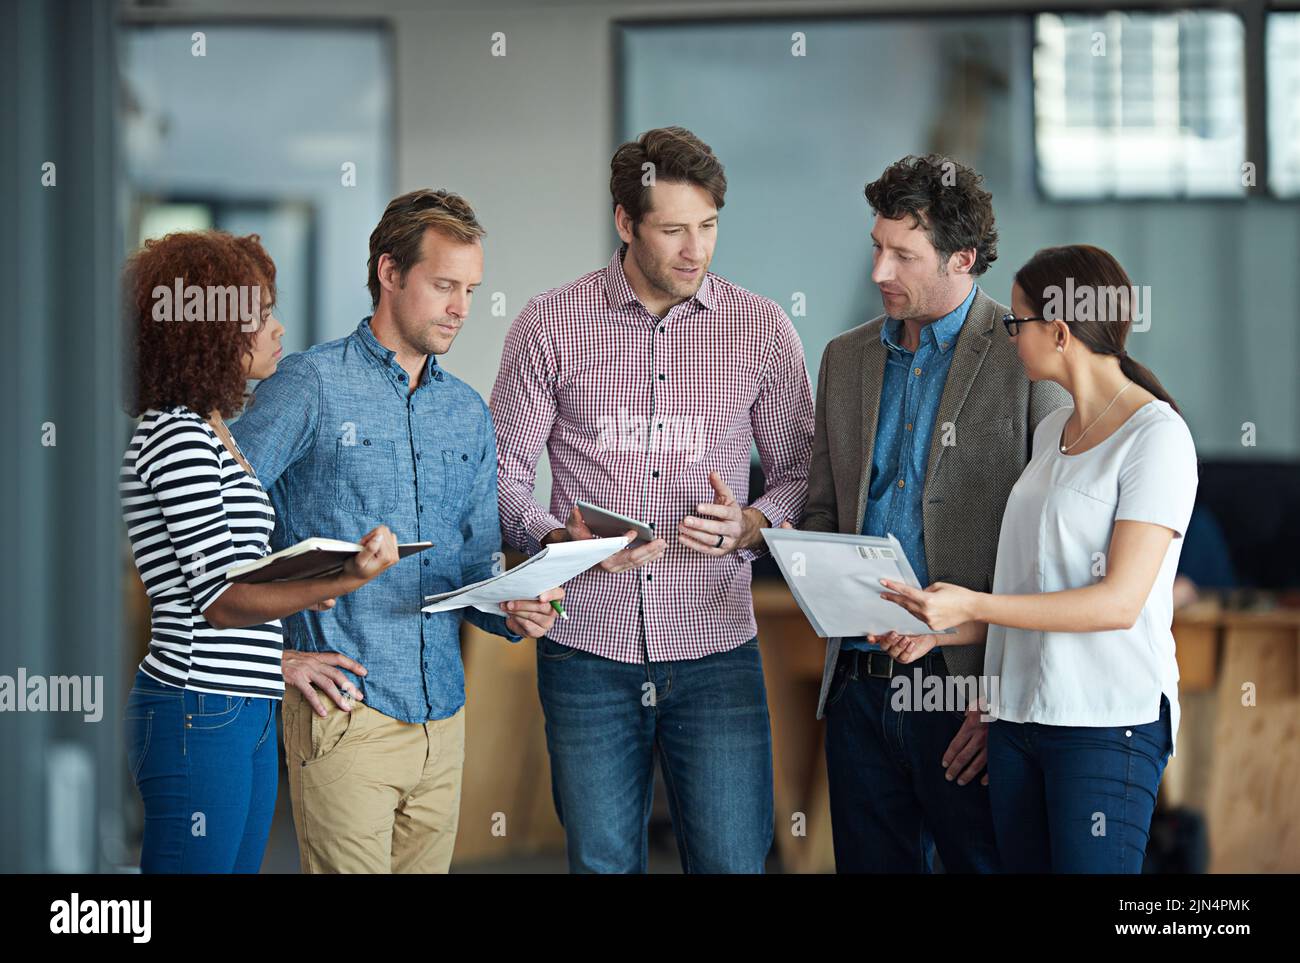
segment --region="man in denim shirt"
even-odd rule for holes
[[[281,548],[314,535],[350,539],[385,523],[401,542],[432,541],[433,547],[398,563],[364,587],[326,608],[286,618],[284,739],[303,872],[445,872],[449,866],[457,825],[464,743],[464,677],[459,644],[460,617],[512,641],[544,635],[556,618],[548,600],[564,596],[558,588],[537,599],[505,603],[501,616],[473,610],[422,614],[423,597],[490,577],[500,556],[495,434],[486,405],[474,390],[442,369],[435,357],[451,348],[482,275],[481,227],[463,198],[422,189],[392,200],[370,239],[369,284],[376,311],[350,335],[286,358],[258,390],[232,432],[272,499],[278,517],[273,547]],[[304,677],[331,697],[321,701]]]

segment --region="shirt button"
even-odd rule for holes
[[[901,489],[905,487],[905,483],[903,479],[899,479],[897,485],[897,487]]]
[[[911,423],[907,423],[905,427],[907,431],[912,431],[913,427]]]
[[[917,367],[915,368],[914,369],[914,374],[918,376],[920,376],[922,372],[921,373],[921,368]]]
[[[664,325],[660,325],[657,330],[661,333],[663,333],[665,329]]]
[[[426,558],[421,561],[423,561],[423,565],[427,567],[430,563],[428,559]]]
[[[362,444],[364,445],[362,446],[370,446],[371,444],[370,440],[368,438],[363,440]]]
[[[462,454],[462,458],[463,462],[468,460],[468,455],[466,454]]]
[[[665,375],[661,373],[658,375],[658,379],[662,381],[663,380],[665,380]]]
[[[652,473],[652,477],[657,478],[658,478],[660,474],[659,470],[653,470]]]
[[[651,580],[653,576],[651,574],[647,574],[646,576],[646,580],[647,582]]]
[[[1131,737],[1132,735],[1132,731],[1130,730],[1126,730],[1125,733],[1126,737]]]
[[[405,382],[407,381],[407,375],[404,373],[398,375],[400,381]]]
[[[417,452],[415,456],[417,461],[419,461],[421,457],[421,456],[419,452]]]
[[[430,618],[432,613],[424,613],[424,617],[427,621]]]

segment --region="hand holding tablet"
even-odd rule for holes
[[[668,546],[666,541],[657,535],[651,525],[606,510],[587,502],[578,501],[572,510],[564,528],[555,530],[542,541],[543,546],[559,542],[584,540],[602,537],[632,537],[632,544],[599,563],[602,569],[614,574],[641,567],[661,557]]]
[[[586,501],[578,500],[576,504],[583,522],[593,535],[601,537],[618,537],[630,532],[636,532],[636,539],[632,545],[638,546],[655,540],[656,534],[648,524],[626,516],[602,508]]]

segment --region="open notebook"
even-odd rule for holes
[[[304,540],[292,546],[265,556],[255,561],[232,567],[225,574],[226,580],[249,583],[311,578],[339,573],[348,559],[363,549],[360,544],[329,538],[316,537]],[[398,544],[399,558],[403,558],[432,547],[433,542],[424,542]]]

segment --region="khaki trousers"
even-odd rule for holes
[[[302,873],[447,873],[450,864],[457,830],[464,758],[464,707],[448,719],[422,723],[404,723],[358,702],[349,714],[321,695],[329,714],[321,718],[295,687],[287,686],[282,708],[286,760]]]

